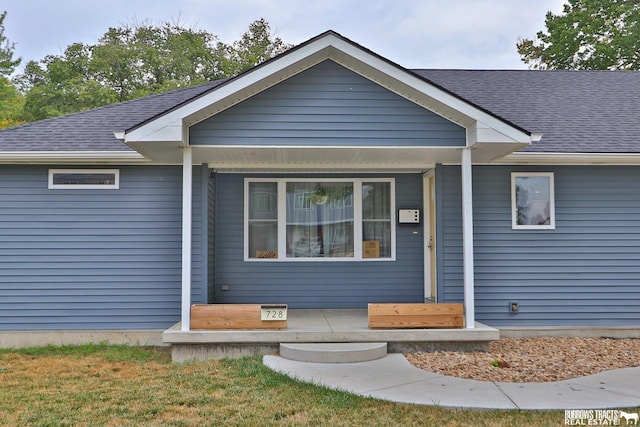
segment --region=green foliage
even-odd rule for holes
[[[117,93],[102,85],[91,71],[90,48],[80,43],[69,45],[62,56],[49,55],[42,61],[42,65],[34,61],[27,63],[24,74],[18,77],[21,86],[28,89],[25,96],[24,115],[29,121],[43,119],[93,108],[118,101]]]
[[[144,25],[133,27],[112,28],[101,38],[96,46],[91,47],[91,71],[101,84],[115,92],[120,101],[172,89],[196,84],[225,77],[218,71],[216,53],[217,45],[215,36],[205,32],[187,29],[175,25],[165,24],[159,27]]]
[[[250,24],[248,31],[243,34],[240,40],[235,42],[231,48],[225,49],[230,53],[228,74],[235,75],[242,73],[259,64],[287,50],[290,46],[286,44],[279,38],[273,38],[268,22],[262,18]]]
[[[22,96],[13,83],[9,80],[9,76],[13,73],[15,69],[21,62],[21,58],[15,59],[13,57],[15,44],[10,42],[4,34],[4,22],[7,12],[0,13],[0,129],[21,124],[22,109],[24,101]]]
[[[557,69],[636,70],[640,69],[640,0],[570,0],[564,6],[562,15],[555,15],[548,11],[545,21],[546,31],[537,32],[537,40],[523,39],[517,43],[517,49],[523,61],[531,67],[537,69]]]
[[[21,119],[24,100],[22,96],[13,84],[6,77],[0,76],[0,129],[18,125],[24,123]]]
[[[21,58],[15,59],[13,57],[15,45],[14,43],[9,42],[4,33],[5,30],[4,25],[4,21],[7,13],[5,10],[0,16],[0,76],[4,76],[7,77],[11,75],[15,69],[21,63]]]
[[[272,35],[269,25],[263,18],[251,24],[241,40],[230,46],[220,42],[216,36],[204,31],[183,27],[178,24],[165,23],[159,26],[144,24],[129,25],[117,28],[110,28],[95,45],[74,44],[69,46],[62,55],[49,55],[39,62],[31,61],[26,65],[24,73],[17,78],[20,88],[25,94],[25,116],[30,120],[38,120],[141,97],[236,75],[291,47]]]

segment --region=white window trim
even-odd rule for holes
[[[384,262],[396,260],[396,217],[395,178],[319,178],[244,178],[244,238],[243,253],[244,261],[251,262]],[[354,257],[286,257],[286,186],[287,182],[353,182],[354,233]],[[362,212],[362,186],[363,182],[389,182],[391,186],[391,219],[391,256],[384,258],[362,258],[362,244],[357,243],[362,241],[362,227],[363,223]],[[249,185],[253,182],[277,182],[278,226],[278,258],[251,258],[248,253],[249,243]]]
[[[512,221],[512,229],[517,230],[544,230],[555,229],[555,197],[554,172],[511,172],[511,199]],[[523,225],[517,224],[516,184],[516,179],[519,177],[535,177],[537,176],[549,178],[550,216],[550,224],[544,225]]]
[[[48,189],[119,189],[119,169],[49,169],[48,178]],[[95,184],[86,185],[82,184],[78,185],[72,184],[55,184],[53,179],[55,174],[62,174],[60,173],[83,174],[101,174],[110,173],[114,174],[114,184],[99,185]]]

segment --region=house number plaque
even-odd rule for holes
[[[261,305],[261,321],[282,321],[287,320],[287,304],[280,304],[278,305]]]

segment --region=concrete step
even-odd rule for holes
[[[280,356],[284,358],[297,361],[317,363],[349,363],[369,361],[379,359],[387,355],[387,342],[362,342],[360,343],[280,343]]]

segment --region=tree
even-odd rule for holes
[[[16,125],[22,123],[21,116],[23,102],[23,98],[13,83],[9,80],[9,76],[14,72],[16,67],[20,64],[21,58],[13,59],[15,44],[10,43],[4,33],[4,22],[7,12],[5,11],[0,16],[0,128],[4,128]]]
[[[227,76],[221,71],[219,42],[216,37],[207,32],[182,27],[177,24],[166,23],[158,27],[147,25],[128,26],[110,29],[91,50],[91,60],[92,70],[102,84],[118,93],[118,100],[124,100],[218,79]]]
[[[91,69],[90,48],[80,43],[76,43],[67,47],[62,56],[49,55],[42,61],[42,65],[34,61],[27,63],[24,74],[19,76],[18,80],[22,88],[27,88],[24,105],[24,116],[30,121],[43,119],[97,107],[118,101],[117,94],[112,90],[99,83]]]
[[[569,0],[564,6],[562,14],[555,15],[548,11],[545,21],[546,31],[537,32],[537,40],[522,39],[517,42],[517,49],[524,63],[535,69],[589,69],[606,70],[619,69],[623,70],[640,69],[640,0]]]
[[[4,34],[5,29],[4,26],[4,21],[7,13],[5,10],[0,16],[0,76],[8,77],[13,73],[15,69],[21,63],[21,58],[13,59],[15,45],[14,43],[10,43]]]
[[[291,45],[286,44],[278,37],[273,37],[270,26],[265,19],[260,19],[250,24],[248,31],[243,34],[240,40],[235,42],[230,50],[231,52],[231,69],[227,70],[228,74],[235,75],[246,71],[270,58],[271,58],[291,48]]]
[[[144,24],[127,25],[117,28],[110,28],[95,45],[74,44],[68,47],[61,56],[49,55],[39,62],[32,61],[28,63],[23,74],[17,77],[21,88],[26,94],[25,113],[30,120],[36,120],[135,98],[236,75],[291,47],[272,35],[268,23],[262,19],[251,24],[240,40],[231,45],[220,42],[217,37],[207,32],[183,27],[176,23],[166,23],[159,26]]]
[[[24,100],[22,96],[9,79],[3,76],[0,76],[0,129],[18,125],[25,122],[21,119]]]

